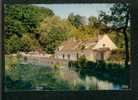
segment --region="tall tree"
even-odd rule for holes
[[[89,25],[93,27],[96,27],[96,29],[99,25],[99,20],[96,18],[98,17],[90,16],[88,20],[89,20]]]
[[[39,29],[38,27],[40,37],[39,37],[38,41],[39,40],[40,45],[44,48],[47,53],[54,53],[54,50],[58,47],[62,40],[63,42],[68,36],[72,28],[72,25],[68,21],[60,19],[61,18],[57,16],[53,16],[53,17],[46,18],[40,25]]]
[[[4,11],[5,17],[4,22],[5,20],[5,25],[4,29],[5,27],[6,38],[8,35],[8,37],[13,34],[17,34],[16,35],[21,37],[22,35],[23,34],[28,32],[30,33],[34,33],[36,28],[38,27],[40,22],[45,18],[49,16],[53,16],[54,14],[50,9],[37,7],[32,5],[18,5],[20,4],[13,5],[7,4],[5,5],[4,6],[5,10]]]
[[[111,13],[110,15],[105,13],[106,12],[101,12],[100,17],[103,22],[104,23],[109,25],[113,27],[111,28],[114,29],[118,32],[121,33],[123,33],[124,37],[125,45],[125,63],[126,67],[128,66],[129,58],[129,41],[128,32],[129,22],[130,18],[129,5],[125,3],[116,3],[118,4],[114,4],[113,7],[110,8]]]
[[[68,19],[72,25],[76,27],[76,28],[80,28],[78,27],[81,26],[83,24],[82,21],[82,17],[79,15],[74,15],[72,12],[68,17]]]
[[[37,36],[36,36],[38,32],[37,31],[37,27],[41,26],[40,25],[40,21],[41,23],[45,18],[50,17],[54,15],[53,11],[48,8],[43,8],[32,5],[26,5],[14,4],[16,5],[9,4],[5,4],[4,7],[4,16],[5,14],[4,20],[5,24],[4,22],[5,40],[5,49],[6,53],[16,53],[18,51],[24,51],[24,50],[28,51],[32,50],[36,48],[36,44],[38,47],[38,42]],[[32,46],[29,46],[30,45]]]

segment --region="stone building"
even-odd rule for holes
[[[56,50],[54,55],[52,54],[42,54],[41,56],[40,52],[34,52],[27,54],[21,54],[25,57],[29,58],[29,61],[32,62],[34,61],[37,62],[44,64],[51,65],[67,65],[68,63],[68,61],[76,61],[79,57],[84,56],[85,56],[87,60],[92,61],[107,60],[111,55],[112,50],[113,50],[117,49],[116,45],[113,42],[108,36],[109,35],[104,35],[102,36],[98,36],[97,39],[93,40],[82,41],[74,39],[74,38],[69,39],[65,41],[59,46],[57,50]]]
[[[85,56],[87,60],[93,61],[102,60],[106,60],[110,57],[111,53],[112,50],[117,49],[117,47],[109,37],[109,36],[105,34],[101,36],[98,36],[96,40],[83,41],[75,40],[74,38],[67,40],[60,46],[59,47],[55,52],[55,58],[58,59],[71,60],[75,61],[81,56]]]

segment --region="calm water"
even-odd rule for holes
[[[86,80],[89,80],[91,83],[97,84],[98,89],[101,90],[121,90],[122,88],[122,86],[118,84],[115,84],[111,82],[100,80],[98,79],[94,76],[90,77],[86,77]],[[87,82],[88,81],[86,81],[86,82]]]
[[[85,79],[81,79],[78,74],[78,73],[71,69],[70,69],[66,66],[61,66],[60,69],[60,73],[62,74],[61,78],[68,81],[69,82],[74,84],[75,87],[75,85],[77,86],[79,84],[83,84],[85,86],[86,90],[90,90],[90,88],[92,85],[97,87],[98,90],[122,90],[123,84],[122,85],[118,84],[114,84],[114,83],[108,81],[102,80],[97,79],[95,76],[86,76],[86,77]],[[40,65],[44,65],[48,67],[46,64],[41,62],[42,63],[35,62],[35,64]]]
[[[97,79],[95,76],[86,76],[86,78],[85,79],[81,79],[78,74],[78,73],[70,69],[66,66],[67,67],[63,67],[61,68],[61,72],[63,75],[63,79],[73,82],[74,82],[74,85],[76,85],[80,83],[84,85],[86,88],[86,90],[90,90],[90,88],[92,85],[97,87],[98,90],[122,90],[123,85],[118,84],[114,84],[114,83],[108,81],[102,80]]]

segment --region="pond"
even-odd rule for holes
[[[121,84],[117,83],[119,84],[115,83],[111,82],[112,81],[98,79],[96,76],[86,76],[86,77],[82,79],[81,77],[80,79],[80,76],[77,72],[70,68],[67,67],[69,66],[61,66],[59,72],[60,70],[60,74],[61,74],[60,78],[62,78],[62,79],[67,81],[75,86],[77,86],[81,84],[82,85],[85,87],[85,90],[93,90],[91,87],[95,87],[94,90],[123,90],[124,89],[124,85],[126,89],[128,86]],[[43,62],[43,63],[37,60],[38,61],[34,60],[36,61],[30,61],[32,63],[37,65],[46,66],[50,68],[53,66],[48,66],[47,64]],[[29,61],[27,62],[29,63]]]
[[[119,84],[111,82],[110,82],[107,80],[101,80],[99,79],[95,76],[87,76],[83,79],[81,79],[77,72],[73,71],[75,70],[70,69],[66,66],[62,66],[61,69],[61,73],[63,73],[63,79],[65,79],[71,82],[74,82],[75,85],[77,85],[81,83],[82,84],[85,86],[86,90],[91,90],[91,86],[96,87],[96,90],[122,90],[124,89],[124,85],[127,89],[127,86],[125,85],[121,84],[117,83]],[[67,79],[66,77],[71,77]]]
[[[92,84],[96,84],[98,90],[122,90],[123,89],[123,85],[120,84],[116,84],[112,82],[100,80],[98,79],[94,76],[88,76],[84,79],[86,80],[86,84],[89,80],[91,83]]]

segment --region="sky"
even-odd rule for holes
[[[43,7],[50,8],[55,14],[56,15],[61,17],[62,18],[67,18],[67,17],[70,13],[74,13],[75,15],[78,14],[81,16],[84,16],[88,18],[90,16],[96,16],[96,18],[99,14],[99,13],[101,10],[106,12],[109,13],[110,13],[110,12],[109,8],[113,5],[111,4],[34,4],[41,7]]]

